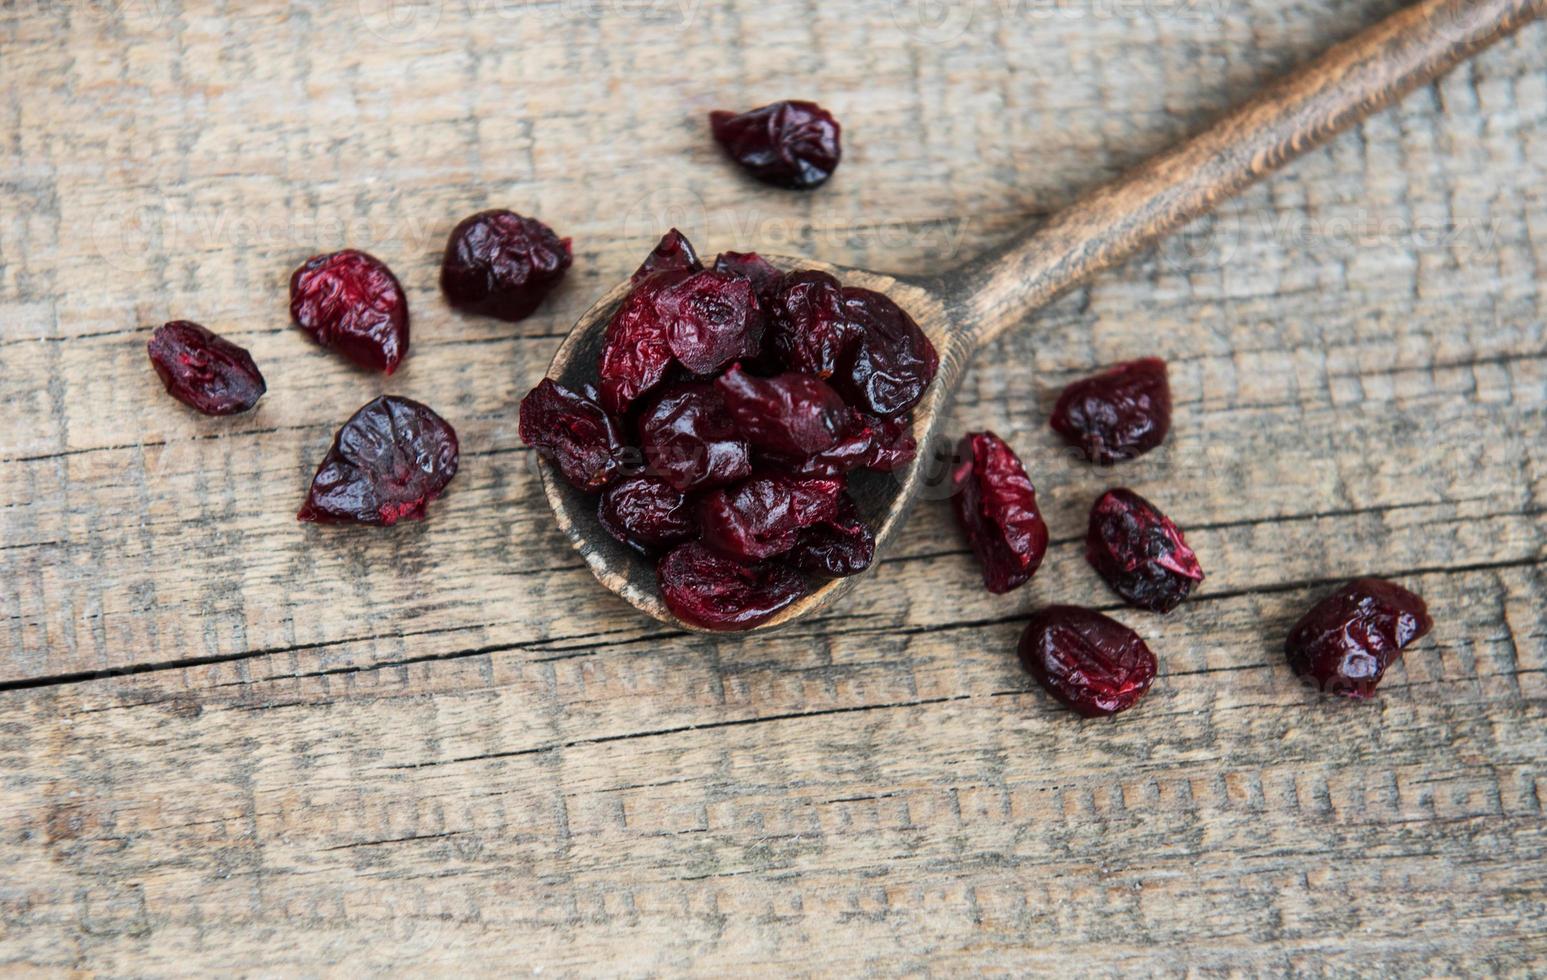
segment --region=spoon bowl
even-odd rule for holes
[[[884,293],[912,316],[934,345],[941,358],[938,375],[914,410],[913,434],[921,449],[918,457],[904,469],[890,473],[860,471],[851,475],[848,489],[876,536],[876,554],[880,554],[904,522],[911,503],[917,498],[921,480],[934,475],[926,464],[927,449],[943,438],[938,430],[961,373],[963,358],[948,322],[944,300],[923,284],[892,276],[797,257],[763,254],[763,258],[785,272],[810,268],[832,274],[846,286],[858,286]],[[597,496],[579,491],[562,478],[545,459],[539,465],[544,491],[560,526],[601,583],[646,614],[674,626],[698,632],[716,632],[679,620],[664,604],[657,585],[653,561],[609,535],[597,518]],[[581,316],[551,362],[546,376],[574,390],[597,382],[597,369],[608,321],[632,288],[626,281],[613,288]],[[836,599],[864,575],[858,575],[825,581],[754,629],[765,631],[785,625]]]
[[[815,269],[832,274],[843,283],[884,293],[912,316],[938,350],[941,368],[913,414],[919,456],[900,473],[857,473],[850,486],[859,509],[875,531],[877,557],[886,551],[923,487],[946,476],[933,465],[945,435],[940,430],[967,361],[988,342],[1066,290],[1148,246],[1260,178],[1433,79],[1485,47],[1547,12],[1547,0],[1422,0],[1391,15],[1274,84],[1193,137],[1074,202],[1038,229],[1030,230],[963,268],[932,279],[911,279],[788,256],[763,256],[782,270]],[[601,583],[652,617],[682,629],[707,632],[674,616],[659,595],[653,563],[606,533],[596,517],[596,498],[572,489],[546,461],[539,464],[545,492],[559,523]],[[631,287],[624,281],[583,314],[554,357],[546,375],[572,390],[595,381],[607,323]],[[853,576],[823,583],[754,629],[768,630],[792,623],[840,596],[863,576]]]

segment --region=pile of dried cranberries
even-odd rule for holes
[[[673,228],[646,258],[607,327],[594,386],[574,391],[546,378],[521,401],[520,432],[576,489],[597,494],[598,521],[618,540],[655,560],[661,594],[674,615],[709,629],[746,629],[765,621],[809,591],[809,577],[849,576],[870,566],[875,537],[847,490],[847,477],[856,470],[895,470],[913,459],[911,414],[939,368],[936,349],[910,316],[882,293],[848,285],[817,269],[782,272],[754,253],[722,253],[706,267],[685,237]]]

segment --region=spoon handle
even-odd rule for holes
[[[1124,176],[1083,196],[1043,225],[974,264],[968,272],[949,275],[942,285],[970,350],[978,348],[1062,292],[1152,243],[1270,172],[1386,106],[1547,11],[1547,0],[1422,0],[1395,13],[1281,79],[1197,135],[1156,156]]]

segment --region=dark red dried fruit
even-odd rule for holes
[[[218,416],[235,414],[251,409],[266,391],[266,384],[250,354],[244,349],[222,338],[201,325],[188,321],[171,321],[157,329],[147,343],[148,355],[167,392],[179,401],[204,414]]]
[[[441,288],[452,306],[514,322],[529,316],[563,278],[572,261],[571,241],[560,237],[545,223],[508,210],[486,210],[463,219],[451,232],[445,250],[441,274]]]
[[[357,365],[391,375],[409,350],[409,317],[406,297],[398,280],[384,264],[369,254],[352,249],[311,257],[293,273],[290,286],[291,314],[295,322],[321,345],[333,349]]]
[[[1070,445],[1079,449],[1087,460],[1104,465],[1134,458],[1160,445],[1170,428],[1171,399],[1165,362],[1157,358],[1147,358],[1120,364],[1102,373],[1073,383],[1066,387],[1057,401],[1050,422],[1051,426]]]
[[[721,253],[716,257],[713,268],[719,271],[749,279],[752,283],[760,303],[766,303],[778,285],[783,275],[780,270],[756,253],[740,253],[727,251]]]
[[[778,563],[745,564],[723,556],[695,542],[682,545],[665,556],[657,565],[657,577],[664,601],[670,610],[683,621],[705,628],[719,630],[744,630],[762,623],[806,593],[806,585],[799,573]]]
[[[857,329],[846,319],[843,303],[843,290],[837,279],[826,273],[814,270],[803,270],[784,275],[772,290],[770,308],[766,311],[768,327],[767,346],[778,364],[786,369],[828,378],[836,372],[840,359],[857,336]]]
[[[681,491],[719,486],[743,479],[751,473],[750,450],[734,424],[715,385],[699,383],[674,386],[667,389],[649,406],[639,421],[640,442],[650,471]]]
[[[797,537],[795,545],[782,557],[785,563],[806,573],[836,578],[856,574],[868,568],[874,557],[875,540],[873,531],[863,519],[850,496],[845,493],[840,495],[836,512],[833,518],[802,530]]]
[[[1291,667],[1298,676],[1317,685],[1319,690],[1361,700],[1372,696],[1386,669],[1401,657],[1404,647],[1429,632],[1433,625],[1422,598],[1392,582],[1373,578],[1362,578],[1351,581],[1313,607],[1292,627],[1284,647]]]
[[[853,411],[836,442],[828,449],[803,458],[780,454],[766,454],[766,462],[793,475],[833,477],[842,475],[861,468],[880,471],[896,470],[914,459],[917,453],[917,445],[911,431],[911,419],[907,416],[885,420]]]
[[[1016,454],[992,432],[968,433],[959,444],[958,453],[961,460],[953,474],[955,491],[954,508],[959,522],[981,565],[985,585],[992,594],[1005,593],[1027,582],[1038,569],[1047,548],[1048,530],[1036,504],[1034,488]]]
[[[636,284],[653,273],[664,271],[698,272],[703,266],[689,240],[677,228],[672,228],[659,242],[631,277],[631,282]]]
[[[712,111],[709,117],[714,138],[735,161],[764,183],[792,189],[810,189],[821,185],[830,177],[841,158],[840,125],[830,113],[815,103],[806,101],[781,101],[740,114],[723,111]]]
[[[938,371],[938,355],[932,343],[908,314],[882,293],[848,286],[842,290],[843,312],[856,337],[841,366],[836,384],[853,406],[873,415],[891,417],[909,411],[921,398]]]
[[[614,421],[591,395],[574,392],[545,377],[523,399],[520,406],[518,432],[523,441],[555,464],[566,480],[580,490],[597,491],[619,477],[626,466],[627,451]]]
[[[739,358],[754,356],[761,346],[763,320],[750,280],[727,273],[706,269],[695,273],[668,271],[651,274],[634,288],[608,325],[600,367],[603,401],[611,410],[621,413],[631,402],[661,381],[674,360],[695,375],[706,375]]]
[[[1110,587],[1132,606],[1164,613],[1176,607],[1205,576],[1198,561],[1178,527],[1147,500],[1126,488],[1112,488],[1096,501],[1090,513],[1085,556]]]
[[[1092,610],[1070,606],[1050,606],[1035,613],[1020,640],[1019,655],[1023,666],[1052,696],[1085,717],[1104,717],[1126,710],[1138,702],[1149,689],[1157,671],[1157,659],[1137,634],[1113,619]]]
[[[746,481],[729,490],[717,490],[705,496],[699,504],[699,519],[704,543],[736,558],[747,560],[761,559],[782,553],[793,547],[800,530],[835,517],[843,482],[833,479],[760,476]]]
[[[315,476],[297,520],[322,523],[350,523],[390,526],[401,520],[423,520],[428,503],[436,498],[458,471],[458,440],[452,427],[426,405],[398,396],[381,396],[362,407],[339,429]]]
[[[775,453],[804,457],[831,448],[852,414],[836,391],[812,375],[790,372],[766,379],[749,376],[738,364],[733,366],[715,381],[732,418],[743,435],[756,448]]]
[[[696,537],[698,529],[693,510],[685,495],[662,480],[651,477],[630,477],[613,484],[601,496],[598,508],[598,518],[603,527],[617,539],[641,551],[673,545]]]

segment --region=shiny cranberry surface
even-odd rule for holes
[[[320,343],[362,367],[391,375],[409,350],[409,317],[406,297],[397,279],[387,266],[371,255],[354,249],[309,258],[292,276],[290,287],[291,312],[294,322]]]
[[[389,526],[401,520],[422,520],[428,504],[440,494],[458,470],[459,452],[455,430],[438,415],[422,403],[395,396],[382,396],[363,406],[336,433],[333,444],[319,466],[298,517],[303,522],[359,524]]]
[[[657,564],[657,578],[664,601],[673,614],[688,623],[713,630],[744,630],[762,623],[807,593],[807,587],[801,575],[793,569],[775,562],[743,563],[708,548],[696,541],[678,546]]]
[[[545,378],[522,399],[517,432],[524,442],[553,463],[568,482],[581,490],[598,491],[622,475],[627,458],[624,444],[614,421],[589,393],[578,393]]]
[[[689,240],[677,228],[672,228],[659,242],[631,277],[631,282],[636,283],[657,272],[673,271],[690,273],[700,271],[703,266]]]
[[[782,557],[785,563],[806,573],[831,578],[843,577],[859,573],[869,567],[874,557],[875,540],[873,531],[860,514],[853,500],[847,493],[842,493],[834,516],[800,531],[793,547]]]
[[[1388,667],[1402,656],[1403,649],[1433,628],[1425,603],[1419,596],[1391,582],[1374,578],[1360,578],[1349,582],[1311,608],[1291,629],[1284,648],[1293,672],[1322,691],[1356,699],[1371,698]]]
[[[518,321],[530,315],[563,278],[572,261],[571,240],[561,238],[545,223],[507,210],[487,210],[465,218],[451,232],[444,253],[440,279],[442,291],[453,306],[509,321]]]
[[[843,485],[842,480],[771,475],[754,477],[730,488],[709,493],[700,502],[698,516],[705,543],[735,558],[746,560],[762,559],[783,553],[793,547],[800,530],[835,518]]]
[[[153,367],[168,393],[177,400],[206,415],[219,416],[241,413],[251,409],[266,391],[266,384],[249,352],[198,324],[187,321],[171,321],[157,329],[147,343],[147,352]]]
[[[955,492],[953,503],[957,519],[981,565],[985,587],[992,593],[1005,593],[1029,581],[1041,563],[1048,545],[1048,530],[1038,508],[1033,487],[1014,451],[992,432],[968,433],[958,446],[959,463],[953,475]]]
[[[1019,652],[1022,665],[1052,696],[1085,717],[1109,716],[1133,707],[1149,689],[1157,671],[1157,659],[1138,635],[1124,625],[1100,613],[1079,607],[1061,605],[1044,608],[1033,616],[1020,641]]]
[[[839,432],[848,424],[851,412],[838,393],[815,376],[790,372],[770,378],[757,378],[734,365],[715,382],[736,425],[754,448],[802,458],[828,449],[837,441]]]
[[[682,492],[721,486],[744,478],[752,473],[750,448],[733,421],[715,385],[699,383],[667,387],[646,409],[639,422],[639,433],[645,461],[650,471]]]
[[[1135,458],[1159,446],[1169,431],[1172,405],[1165,362],[1156,358],[1147,358],[1118,365],[1100,374],[1073,383],[1064,389],[1056,403],[1050,422],[1052,428],[1071,446],[1075,447],[1090,461],[1104,465]]]
[[[730,157],[756,178],[772,185],[793,189],[812,189],[824,183],[836,168],[841,158],[841,127],[831,114],[815,103],[807,101],[781,101],[739,114],[723,111],[712,112],[709,117],[713,136]]]
[[[1177,526],[1147,500],[1127,488],[1113,488],[1097,500],[1090,513],[1085,555],[1090,563],[1113,590],[1132,606],[1163,613],[1175,608],[1204,577],[1200,563]]]
[[[598,518],[603,527],[617,539],[643,552],[687,541],[697,536],[698,528],[693,508],[685,495],[664,481],[653,477],[629,477],[614,483],[601,495],[598,506]]]

